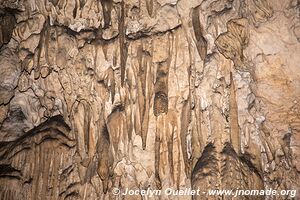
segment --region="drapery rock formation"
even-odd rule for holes
[[[141,195],[113,195],[113,189],[178,189],[191,188],[206,191],[210,189],[253,189],[300,190],[300,180],[300,2],[296,0],[88,0],[0,0],[0,199],[6,200],[33,199],[220,199],[235,199],[231,196],[209,196],[203,193],[197,196],[168,196],[163,194],[149,198]],[[299,195],[295,197],[279,196],[241,196],[236,199],[299,199]]]

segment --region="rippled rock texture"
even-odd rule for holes
[[[7,200],[30,199],[145,199],[141,196],[113,196],[112,188],[130,189],[199,188],[204,191],[210,189],[300,189],[300,19],[300,2],[295,0],[94,0],[0,0],[0,199]],[[190,196],[181,197],[160,195],[151,199],[192,199]],[[222,197],[204,196],[193,196],[194,199],[218,199]],[[278,197],[254,197],[258,199],[285,199]],[[251,199],[245,196],[238,199]]]

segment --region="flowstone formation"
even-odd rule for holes
[[[90,0],[0,0],[0,199],[6,200],[73,199],[83,200],[96,199],[106,200],[111,199],[258,199],[293,199],[286,196],[241,196],[234,198],[230,196],[209,196],[203,193],[196,196],[169,196],[163,193],[149,198],[141,195],[114,195],[114,189],[155,190],[192,188],[207,191],[211,189],[280,190],[300,190],[300,180],[300,2],[295,0]]]

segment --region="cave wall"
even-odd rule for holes
[[[112,192],[113,188],[147,189],[182,188],[221,189],[299,189],[300,148],[300,2],[295,0],[81,0],[0,0],[0,199],[144,199],[142,196],[115,196]],[[152,199],[191,199],[190,195],[182,197],[160,195]],[[192,199],[220,199],[203,194]],[[286,199],[279,197],[257,197],[257,199]]]

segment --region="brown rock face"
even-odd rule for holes
[[[82,200],[137,199],[299,199],[300,181],[300,2],[295,0],[91,0],[0,0],[0,200],[75,199]],[[267,190],[271,188],[278,191],[289,190],[289,195],[243,195],[236,197],[224,194],[212,195],[208,193],[211,189],[242,190]],[[178,195],[167,193],[171,190],[199,189],[201,193],[197,195]],[[129,190],[139,191],[133,195],[117,194],[118,190],[122,192]],[[155,195],[141,193],[142,190],[162,192]]]

